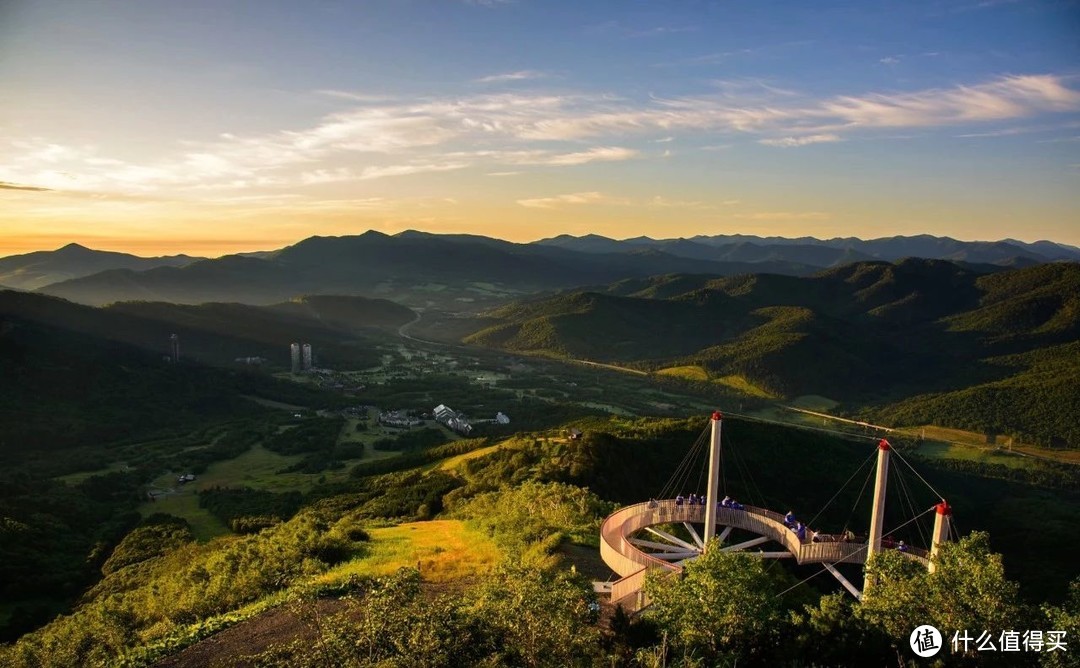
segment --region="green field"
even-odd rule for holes
[[[167,472],[157,477],[151,484],[151,489],[156,490],[156,500],[144,502],[139,508],[140,514],[167,513],[188,520],[196,537],[202,541],[230,533],[228,529],[208,511],[198,506],[198,491],[215,487],[244,487],[281,493],[295,491],[306,493],[318,485],[346,480],[350,466],[360,461],[398,456],[399,452],[375,450],[367,446],[363,459],[349,460],[344,468],[316,474],[279,472],[303,459],[303,455],[283,455],[267,450],[259,444],[234,459],[212,463],[196,481],[180,485],[175,481],[180,472]],[[354,427],[356,418],[346,421],[341,440],[361,441],[367,444],[378,437],[379,433],[356,432]]]

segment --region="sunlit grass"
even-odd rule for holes
[[[1010,447],[1003,444],[996,446],[988,445],[984,434],[964,430],[928,425],[903,429],[905,433],[921,435],[925,440],[918,452],[926,457],[959,459],[991,463],[998,463],[1015,468],[1030,468],[1036,466],[1038,462],[1022,454],[1032,454],[1045,459],[1051,459],[1068,463],[1080,463],[1080,451],[1047,450],[1028,445],[1018,444]]]
[[[655,374],[693,381],[706,381],[710,378],[707,372],[703,367],[692,365],[671,367],[658,370]]]
[[[489,537],[457,520],[435,520],[431,521],[408,523],[390,527],[370,529],[371,540],[366,554],[318,576],[313,582],[320,585],[338,583],[353,575],[378,576],[390,574],[403,567],[419,568],[423,579],[434,582],[446,582],[479,575],[491,570],[501,557],[501,552]]]
[[[198,497],[194,489],[186,489],[175,494],[157,497],[157,501],[144,503],[138,508],[143,517],[155,513],[163,513],[179,517],[187,521],[196,539],[202,542],[208,541],[216,537],[231,534],[230,530],[216,517],[205,509],[199,507]]]
[[[769,399],[776,399],[775,395],[752,383],[747,379],[740,375],[729,375],[714,379],[714,382],[742,393],[750,396]]]
[[[485,447],[446,459],[441,462],[438,467],[439,470],[449,471],[457,469],[463,462],[485,456],[495,451],[501,447],[502,443]]]

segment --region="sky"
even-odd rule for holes
[[[413,229],[527,241],[562,234],[666,238],[721,234],[872,238],[926,233],[968,240],[1047,239],[1080,246],[1080,0],[851,1],[539,0],[174,1],[0,0],[0,256],[74,243],[147,255],[185,253],[206,256],[278,248],[308,237]]]

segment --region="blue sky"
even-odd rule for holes
[[[136,251],[216,253],[275,247],[312,235],[415,228],[526,240],[562,233],[665,237],[728,233],[867,237],[927,233],[970,239],[1045,238],[1080,245],[1080,2],[565,2],[473,0],[337,2],[72,2],[8,0],[0,12],[0,254],[71,242]]]

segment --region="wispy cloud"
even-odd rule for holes
[[[410,164],[366,167],[361,173],[358,179],[363,180],[376,179],[391,176],[402,176],[428,172],[441,172],[458,170],[468,167],[470,163],[460,162],[449,163]]]
[[[898,56],[887,56],[887,57],[880,58],[878,62],[884,65],[892,65],[899,64],[902,58]]]
[[[542,160],[541,164],[560,166],[567,166],[580,165],[593,162],[605,162],[629,160],[641,154],[638,150],[621,147],[597,147],[584,151],[554,155]]]
[[[769,146],[790,148],[803,146],[811,144],[835,142],[842,141],[838,135],[829,133],[831,134],[821,134],[765,139],[759,140],[759,143]]]
[[[627,204],[626,199],[612,197],[596,191],[558,195],[550,197],[523,199],[517,200],[517,204],[529,208],[555,209],[568,205],[601,204],[609,205],[614,204]]]
[[[546,78],[551,75],[541,71],[531,70],[521,70],[519,71],[489,75],[475,80],[476,83],[500,83],[517,81],[541,79]]]
[[[657,195],[648,200],[647,205],[651,207],[662,208],[710,209],[715,207],[699,201],[674,200]]]
[[[6,190],[27,191],[35,191],[39,192],[46,191],[51,191],[52,189],[43,187],[19,184],[4,181],[0,181],[0,189]]]
[[[796,147],[843,140],[855,132],[864,137],[896,134],[899,129],[957,126],[988,133],[1009,133],[996,125],[1080,110],[1080,94],[1072,78],[1047,74],[1003,77],[979,84],[903,92],[873,93],[817,98],[755,82],[714,82],[707,94],[629,99],[609,94],[535,91],[418,98],[340,97],[352,103],[349,108],[325,115],[306,126],[252,135],[224,133],[212,140],[180,143],[156,159],[139,162],[119,159],[105,147],[85,145],[67,146],[40,138],[0,144],[0,180],[36,188],[142,194],[184,190],[194,192],[301,187],[336,181],[361,180],[452,170],[475,164],[496,174],[521,165],[572,167],[591,163],[656,158],[630,147],[607,144],[614,139],[664,142],[678,133],[695,133],[701,150],[725,149],[733,136],[745,136],[770,147]],[[599,146],[579,148],[582,141],[595,141]]]

